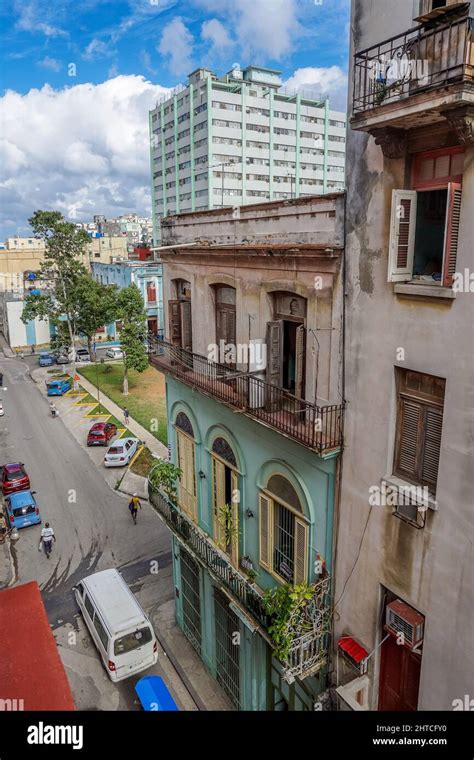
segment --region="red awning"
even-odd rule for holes
[[[369,654],[366,649],[359,644],[354,638],[350,637],[342,637],[338,643],[338,648],[347,654],[356,664],[360,664],[360,662],[366,658]]]
[[[16,587],[0,590],[0,640],[3,644],[0,659],[0,700],[18,700],[22,706],[16,708],[27,711],[76,710],[67,678],[46,613],[37,582],[30,582]]]

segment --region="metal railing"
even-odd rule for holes
[[[210,572],[213,577],[225,587],[246,610],[261,628],[266,632],[273,621],[265,611],[263,596],[231,563],[224,553],[218,550],[210,538],[161,491],[148,481],[148,490],[150,503],[173,533],[182,540],[186,547]],[[331,610],[329,602],[330,590],[330,575],[325,571],[323,577],[314,584],[314,595],[305,607],[288,625],[287,633],[293,636],[292,646],[283,667],[283,676],[288,683],[292,683],[296,677],[302,679],[317,672],[326,662],[329,645]],[[267,634],[268,642],[272,638]]]
[[[151,362],[160,369],[173,375],[192,387],[196,387],[214,398],[235,408],[292,438],[321,454],[341,448],[343,441],[343,404],[320,406],[297,397],[281,387],[268,383],[255,375],[247,372],[240,372],[225,365],[211,361],[206,357],[171,344],[152,335],[149,339],[149,352]]]
[[[422,25],[372,46],[354,55],[353,110],[355,114],[383,105],[401,100],[420,92],[464,81],[474,81],[474,57],[472,37],[473,18],[466,17],[442,25],[438,25],[428,29]]]

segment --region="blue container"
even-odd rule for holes
[[[143,709],[147,711],[179,711],[179,710],[162,678],[158,676],[145,676],[139,680],[135,686],[135,691],[141,702]]]

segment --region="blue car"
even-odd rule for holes
[[[65,393],[70,390],[72,386],[72,382],[69,378],[65,380],[59,380],[49,381],[46,383],[47,389],[47,396],[61,396]]]
[[[28,490],[13,493],[5,499],[5,504],[7,515],[11,528],[19,529],[34,525],[41,523],[41,518],[38,506],[34,496],[35,492]]]
[[[41,352],[39,358],[39,366],[43,367],[55,365],[55,361],[54,359],[50,354],[46,352]]]

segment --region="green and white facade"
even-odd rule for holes
[[[340,191],[344,189],[344,166],[346,117],[344,113],[331,110],[328,100],[315,100],[301,93],[285,94],[277,71],[249,65],[245,70],[235,69],[219,79],[211,70],[202,68],[190,74],[187,85],[177,88],[171,96],[163,99],[149,115],[151,146],[152,199],[155,242],[160,237],[159,220],[166,215],[225,206],[233,206]]]

